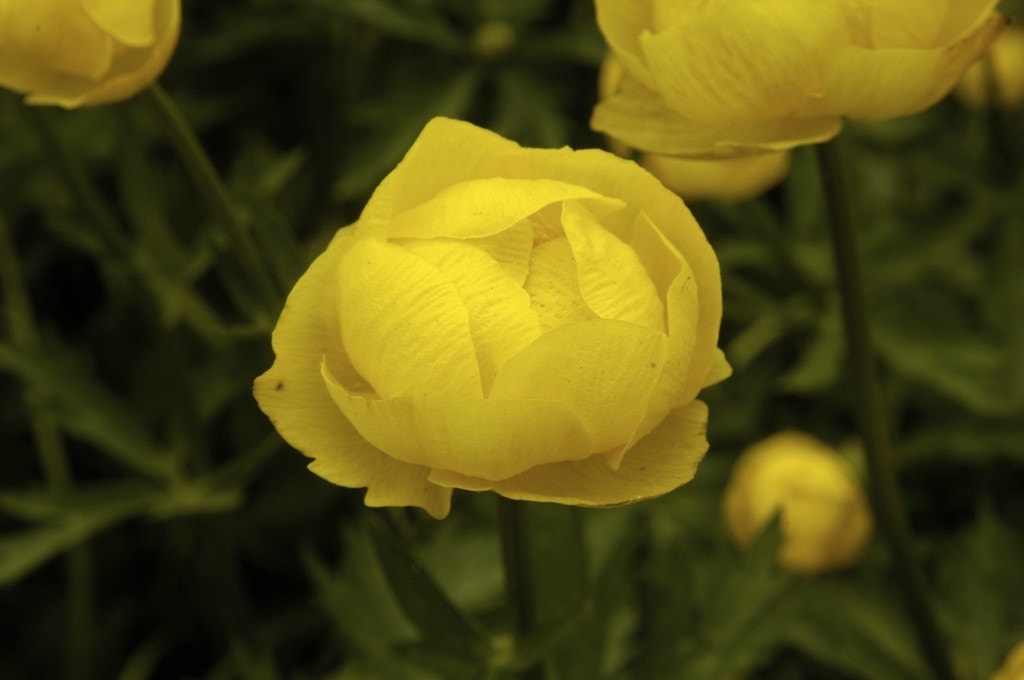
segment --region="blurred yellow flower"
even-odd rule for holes
[[[1024,680],[1024,641],[1020,641],[1008,654],[1003,664],[997,672],[992,676],[991,680]]]
[[[756,197],[779,183],[788,172],[791,152],[785,151],[758,153],[733,158],[711,159],[693,159],[649,153],[640,154],[639,162],[669,188],[687,200],[714,199],[728,201],[742,201]],[[621,65],[612,55],[603,61],[599,74],[599,94],[602,100],[613,96],[621,83],[623,72]],[[629,147],[610,137],[609,146],[615,153],[627,157],[630,153]]]
[[[996,0],[802,0],[646,0],[642,2],[596,0],[597,18],[602,34],[627,73],[616,95],[596,105],[592,127],[640,150],[671,155],[718,156],[781,149],[827,140],[839,132],[842,116],[874,122],[922,111],[946,94],[964,71],[996,37],[1005,20],[994,13]]]
[[[133,96],[159,76],[172,56],[178,38],[181,21],[180,0],[0,0],[0,86],[25,95],[29,104],[54,105],[70,108],[119,101]]]
[[[493,490],[506,497],[587,506],[623,504],[666,493],[691,479],[705,451],[706,406],[695,398],[702,388],[726,377],[731,369],[716,346],[721,315],[719,265],[707,239],[681,200],[635,164],[599,150],[528,149],[465,122],[436,118],[427,125],[400,165],[381,183],[356,223],[340,231],[293,288],[272,336],[276,362],[255,382],[255,398],[286,440],[310,457],[312,471],[343,487],[367,487],[367,506],[420,506],[437,518],[448,514],[452,489]]]
[[[1024,29],[1017,24],[1010,24],[993,44],[987,55],[969,68],[956,87],[954,94],[969,107],[982,110],[994,107],[1005,109],[1016,108],[1024,99]]]
[[[797,573],[812,574],[849,566],[860,560],[873,533],[873,518],[865,495],[855,475],[845,459],[817,439],[799,432],[786,431],[771,436],[748,448],[736,462],[724,495],[723,505],[727,527],[738,545],[747,546],[755,539],[765,525],[777,512],[781,513],[782,544],[778,558],[779,567]]]

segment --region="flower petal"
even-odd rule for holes
[[[541,465],[514,477],[493,483],[444,471],[433,471],[428,480],[439,485],[475,490],[491,489],[507,498],[583,506],[612,506],[636,502],[668,493],[691,480],[708,447],[706,436],[707,408],[701,401],[695,401],[685,407],[673,412],[652,432],[629,451],[618,470],[611,469],[600,454],[581,461]]]
[[[829,140],[838,133],[842,125],[838,114],[803,117],[778,118],[758,123],[738,124],[703,124],[687,118],[667,106],[655,92],[641,88],[634,81],[631,85],[627,74],[617,94],[597,104],[591,119],[591,127],[596,131],[607,134],[635,148],[646,152],[700,158],[727,157],[751,152],[778,151]]]
[[[114,53],[112,40],[97,28],[77,3],[64,0],[37,0],[33,2],[1,2],[0,7],[0,47],[16,66],[18,61],[35,66],[51,75],[66,74],[93,80],[101,78],[110,67]],[[6,74],[0,72],[0,82],[8,82]],[[10,80],[22,80],[24,76],[10,78]],[[33,82],[28,88],[38,85]]]
[[[466,122],[442,117],[436,117],[428,122],[403,159],[389,175],[395,185],[388,214],[396,215],[429,200],[441,190],[464,181],[490,176],[502,176],[498,169],[502,155],[522,149],[519,145],[495,133]]]
[[[562,460],[578,460],[588,456],[593,449],[593,441],[581,424],[565,405],[534,400],[498,399],[467,399],[434,394],[405,396],[384,400],[365,397],[351,393],[331,375],[326,362],[322,367],[322,378],[333,400],[352,424],[367,441],[397,460],[414,465],[452,471],[485,479],[501,479],[513,476],[539,464]]]
[[[789,116],[799,111],[806,96],[821,90],[837,47],[848,42],[843,13],[833,3],[816,0],[741,0],[737,2],[710,2],[699,12],[679,13],[666,31],[641,36],[640,42],[657,90],[668,107],[684,114],[689,119],[715,126],[748,123]]]
[[[469,313],[455,286],[436,267],[398,245],[360,238],[350,246],[339,263],[337,316],[342,322],[339,336],[354,367],[382,399],[414,394],[441,393],[454,396],[482,397],[480,374],[470,330]]]
[[[647,153],[640,162],[667,186],[687,200],[709,198],[730,201],[743,201],[760,195],[782,180],[790,166],[790,151],[755,154],[733,158],[707,160],[703,159],[691,159]]]
[[[466,242],[443,239],[405,241],[402,245],[405,249],[423,258],[435,266],[453,283],[468,311],[470,331],[478,360],[484,394],[488,393],[495,374],[508,359],[519,352],[541,335],[541,329],[536,315],[532,309],[529,295],[518,283],[508,277],[500,265],[487,254]]]
[[[547,332],[504,365],[495,378],[490,399],[535,399],[567,405],[594,439],[594,453],[609,450],[626,443],[644,416],[649,395],[660,374],[665,353],[666,338],[661,332],[630,323],[602,319],[567,324]]]
[[[985,22],[977,32],[948,48],[931,50],[892,49],[874,50],[857,47],[845,49],[837,60],[829,79],[823,99],[808,106],[807,114],[812,115],[842,114],[858,120],[874,121],[913,114],[930,106],[946,95],[969,65],[980,56],[997,37],[1005,22],[1004,18],[996,16]]]
[[[315,260],[290,293],[272,337],[276,358],[270,369],[255,380],[253,391],[258,404],[288,443],[314,460],[310,465],[311,470],[332,483],[353,488],[367,487],[366,503],[379,506],[419,506],[438,519],[447,516],[452,490],[434,485],[426,480],[429,470],[392,459],[370,445],[341,414],[327,390],[320,374],[320,363],[325,356],[336,367],[348,363],[341,346],[335,313],[335,276],[338,263],[352,241],[350,230],[341,230],[324,253]]]
[[[529,270],[530,258],[534,243],[533,228],[530,221],[526,221],[491,236],[465,240],[464,242],[472,245],[487,253],[499,264],[508,276],[520,286],[524,284]]]
[[[575,260],[567,240],[561,237],[537,245],[532,252],[529,271],[524,286],[541,327],[544,332],[570,322],[591,320],[597,318],[596,314],[587,306],[580,292]]]
[[[390,238],[470,238],[491,236],[511,227],[547,206],[563,201],[589,199],[603,215],[622,207],[621,202],[606,198],[584,187],[554,180],[534,179],[529,180],[495,177],[464,181],[444,189],[431,199],[394,217],[389,234]]]
[[[645,63],[639,38],[653,25],[653,11],[652,0],[631,0],[627,3],[620,0],[595,0],[596,18],[600,31],[619,62],[632,76],[650,87],[654,86],[653,78]]]
[[[123,45],[134,47],[146,47],[152,45],[157,39],[154,18],[154,2],[143,0],[78,0],[86,13],[99,28]]]
[[[575,259],[581,295],[588,306],[601,319],[612,319],[641,325],[659,331],[664,331],[664,310],[654,285],[635,251],[604,228],[594,215],[578,202],[570,201],[563,204],[561,222]]]

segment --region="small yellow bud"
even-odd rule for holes
[[[1000,669],[992,676],[991,680],[1024,680],[1024,641],[1020,641],[1009,653]]]
[[[774,435],[748,448],[736,462],[724,495],[725,521],[734,541],[741,546],[748,546],[777,512],[781,512],[782,543],[777,561],[780,568],[797,573],[814,574],[853,565],[861,558],[870,540],[873,529],[873,518],[864,492],[849,464],[837,453],[813,437],[793,430]]]

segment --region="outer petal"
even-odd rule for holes
[[[13,60],[27,63],[52,74],[64,73],[95,80],[103,76],[110,67],[114,52],[113,42],[89,18],[78,3],[65,0],[37,0],[33,2],[12,2],[8,0],[0,4],[0,47]],[[5,74],[0,74],[0,83],[9,81]],[[43,83],[29,83],[27,87],[37,86]]]
[[[716,126],[757,122],[791,115],[798,112],[805,96],[821,90],[833,55],[848,40],[842,11],[832,3],[815,0],[741,0],[709,3],[702,11],[678,15],[670,28],[656,35],[645,34],[639,39],[657,91],[669,107],[695,121]]]
[[[596,315],[604,319],[613,319],[637,324],[659,331],[664,331],[664,310],[654,285],[636,252],[603,227],[589,211],[577,202],[568,202],[563,205],[561,222],[575,259],[581,294],[585,302]]]
[[[376,200],[386,198],[389,204],[386,211],[389,218],[427,201],[443,189],[464,181],[503,174],[495,171],[495,160],[504,154],[519,149],[519,145],[492,132],[465,122],[441,117],[437,117],[428,122],[403,159],[388,176],[394,186],[389,197],[378,197],[375,193],[367,207],[368,210]]]
[[[128,99],[157,79],[169,62],[177,44],[181,23],[180,0],[155,0],[155,31],[158,39],[151,47],[131,49],[117,56],[107,74],[98,82],[72,77],[62,77],[30,93],[26,100],[29,104],[58,105],[68,109],[86,105],[95,105]]]
[[[444,395],[417,395],[384,400],[367,398],[351,393],[329,374],[326,363],[322,369],[324,383],[337,405],[362,436],[395,459],[414,465],[447,470],[485,479],[501,479],[513,476],[536,465],[553,461],[578,460],[589,455],[593,448],[593,441],[575,416],[562,404],[531,400],[454,398]]]
[[[626,322],[602,319],[568,324],[547,332],[522,352],[509,360],[495,378],[490,399],[534,399],[567,405],[594,439],[592,453],[613,449],[627,442],[643,418],[649,395],[661,372],[666,340],[661,332]]]
[[[400,246],[368,239],[359,239],[350,247],[342,258],[338,270],[338,318],[343,320],[339,336],[354,367],[382,398],[432,393],[475,398],[482,397],[481,379],[470,329],[469,312],[457,289],[438,268]]]
[[[856,47],[844,51],[836,61],[823,98],[808,106],[808,115],[839,114],[867,121],[888,119],[915,113],[929,107],[950,91],[967,67],[981,55],[998,35],[1006,21],[1001,17],[991,17],[980,29],[965,40],[945,49],[927,50],[894,49],[872,50]]]
[[[614,506],[640,501],[670,492],[693,478],[698,464],[708,449],[706,438],[707,407],[701,402],[696,401],[669,415],[661,425],[630,450],[618,470],[612,470],[601,455],[592,456],[583,461],[558,463],[539,466],[517,476],[494,483],[442,471],[433,471],[429,480],[441,485],[474,490],[492,489],[502,495],[514,499],[584,506]]]
[[[270,369],[255,380],[254,395],[259,405],[289,444],[315,460],[310,465],[311,470],[334,484],[354,488],[367,487],[366,503],[375,506],[419,506],[438,519],[446,516],[450,505],[451,489],[439,487],[427,481],[428,469],[394,460],[369,444],[341,414],[324,385],[319,368],[324,357],[335,366],[348,364],[340,343],[335,309],[335,280],[338,263],[352,241],[351,231],[346,229],[339,232],[326,251],[316,259],[291,292],[272,337],[276,358]]]
[[[394,217],[389,233],[390,238],[470,238],[491,236],[509,228],[549,205],[563,201],[588,199],[599,214],[607,214],[622,207],[621,201],[605,198],[589,189],[557,180],[533,179],[494,178],[467,180],[444,189],[431,199]]]
[[[150,0],[79,0],[83,9],[102,31],[124,45],[132,47],[145,47],[153,44],[157,38],[154,20],[154,2]]]
[[[703,124],[688,118],[666,105],[657,93],[641,88],[627,76],[618,94],[597,104],[591,119],[591,128],[609,135],[639,150],[658,154],[708,158],[732,156],[750,152],[779,151],[802,145],[825,141],[835,136],[841,128],[840,118],[834,114],[806,117],[791,117],[768,120],[758,123],[728,125],[720,124]]]
[[[790,152],[784,151],[715,160],[691,159],[651,154],[644,155],[641,163],[668,187],[686,199],[709,198],[730,201],[743,201],[763,193],[781,181],[787,172],[790,164]]]

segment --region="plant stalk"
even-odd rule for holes
[[[68,551],[65,558],[65,580],[67,591],[67,625],[65,637],[65,676],[71,680],[88,679],[91,674],[95,624],[94,571],[92,557],[86,545],[78,545]],[[0,216],[0,285],[2,289],[8,331],[13,344],[20,349],[31,350],[39,345],[39,335],[14,247],[14,241],[1,214]],[[55,422],[38,407],[46,395],[37,388],[28,388],[25,397],[29,410],[30,426],[41,469],[49,489],[57,495],[70,491],[74,483],[62,436]]]
[[[499,507],[499,523],[501,532],[503,564],[505,573],[507,598],[512,611],[516,643],[529,638],[536,631],[537,623],[534,599],[534,587],[531,567],[528,528],[523,506],[516,501],[498,495]],[[520,673],[520,680],[544,680],[545,675],[541,665],[537,664]]]
[[[280,292],[247,227],[238,216],[226,185],[185,117],[169,95],[159,84],[154,82],[142,94],[150,106],[210,209],[225,230],[240,261],[260,289],[265,301],[276,304],[280,297]]]
[[[844,329],[858,418],[866,454],[873,506],[882,534],[891,552],[907,610],[915,627],[924,656],[937,680],[955,680],[947,643],[939,627],[926,590],[925,581],[914,559],[909,523],[897,481],[884,399],[877,372],[854,223],[837,144],[834,140],[817,146],[819,168],[826,199],[830,232],[838,280]]]

